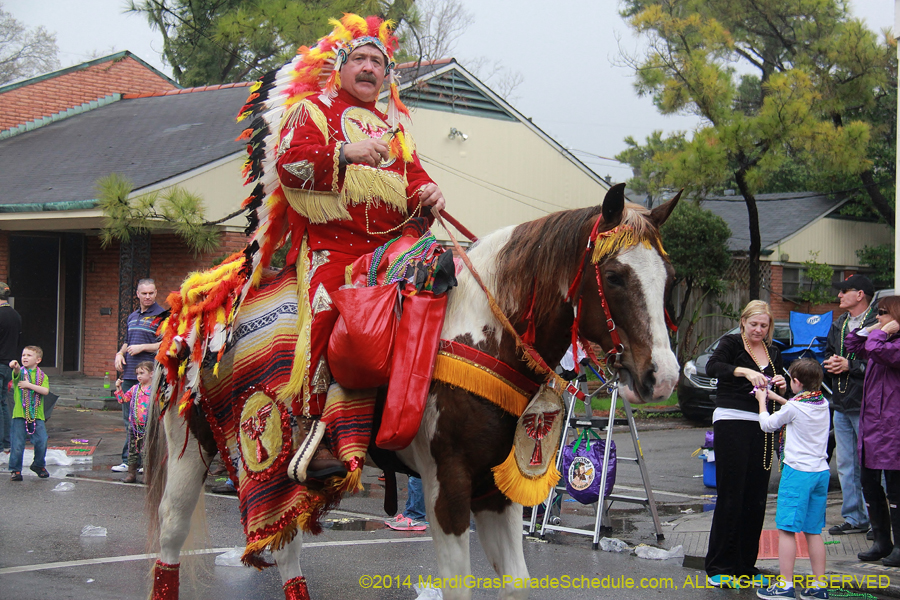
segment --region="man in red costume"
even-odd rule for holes
[[[278,136],[276,171],[285,196],[300,218],[292,224],[292,234],[305,232],[304,245],[298,252],[308,252],[311,321],[307,369],[303,387],[291,406],[306,437],[288,466],[288,475],[297,482],[346,475],[346,467],[321,443],[324,427],[319,421],[332,380],[326,357],[328,340],[338,315],[328,295],[344,284],[345,270],[350,263],[396,237],[405,223],[414,216],[429,216],[432,207],[441,210],[446,203],[440,190],[422,168],[410,137],[396,119],[396,103],[404,111],[394,88],[389,107],[394,119],[375,107],[386,78],[393,69],[392,53],[396,40],[378,20],[366,19],[367,27],[347,21],[349,15],[342,20],[344,41],[337,43],[333,73],[320,94],[308,95],[285,113]],[[301,246],[295,236],[294,247]]]

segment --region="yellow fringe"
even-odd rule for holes
[[[296,188],[292,188],[282,185],[283,192],[291,207],[314,224],[322,224],[329,221],[350,219],[350,215],[341,199],[340,195],[329,192],[317,192]]]
[[[533,506],[545,501],[551,488],[559,482],[561,475],[556,468],[556,451],[550,461],[547,471],[539,477],[531,478],[522,473],[518,467],[514,447],[504,462],[493,469],[495,484],[501,493],[514,502],[527,506]]]
[[[303,394],[304,409],[307,405],[308,393],[308,380],[310,329],[312,317],[309,295],[309,254],[307,237],[304,233],[296,265],[298,316],[298,334],[294,354],[294,359],[290,376],[288,383],[278,392],[278,400],[288,403],[296,396]]]
[[[287,524],[282,530],[272,535],[248,544],[242,556],[242,561],[246,561],[249,557],[261,552],[267,548],[267,547],[274,551],[282,549],[294,539],[299,529],[296,521]],[[255,568],[262,570],[259,566]]]
[[[345,204],[358,204],[366,202],[383,202],[395,208],[406,215],[407,210],[407,202],[406,189],[408,184],[406,178],[398,173],[377,169],[363,165],[352,164],[347,166],[344,179],[344,183],[341,193],[341,198]]]
[[[327,118],[321,110],[309,100],[303,100],[286,110],[279,126],[279,140],[281,131],[301,125],[305,122],[303,115],[304,112],[310,117],[323,135],[326,146],[329,142],[329,136],[327,124]]]
[[[632,227],[625,225],[621,225],[610,231],[598,234],[595,240],[594,250],[592,256],[592,263],[596,264],[620,250],[635,245],[639,240],[635,237],[635,233]]]
[[[461,388],[493,403],[505,411],[517,417],[523,413],[530,399],[523,391],[506,380],[480,366],[474,364],[459,357],[439,352],[436,361],[432,378],[455,387]]]

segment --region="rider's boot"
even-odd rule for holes
[[[303,483],[310,479],[323,480],[333,476],[343,477],[347,475],[347,470],[343,463],[335,457],[327,446],[322,443],[325,430],[325,424],[317,419],[300,418],[301,430],[307,432],[298,449],[288,465],[288,477],[299,483]]]

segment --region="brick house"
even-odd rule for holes
[[[129,255],[116,242],[103,249],[97,234],[102,224],[94,187],[97,179],[115,171],[133,180],[135,192],[144,193],[178,185],[194,191],[206,189],[216,192],[222,206],[239,206],[241,198],[240,176],[225,177],[216,169],[243,152],[243,146],[234,140],[239,131],[233,116],[246,97],[246,90],[234,85],[182,90],[167,77],[126,51],[42,76],[0,87],[0,102],[4,108],[0,128],[0,155],[8,163],[0,175],[4,190],[0,196],[0,280],[10,283],[15,307],[23,316],[23,344],[38,344],[46,351],[42,364],[50,374],[74,372],[97,377],[112,369],[112,358],[119,341],[119,316],[134,310],[132,284],[127,282],[120,294],[120,267]],[[132,274],[134,279],[148,275],[157,280],[162,305],[167,290],[177,289],[187,272],[209,266],[215,259],[243,248],[245,241],[241,222],[220,225],[221,247],[211,254],[196,256],[172,233],[160,232],[148,237],[144,249],[149,270]],[[213,205],[206,210],[213,220],[227,214]],[[205,97],[219,91],[219,102],[205,101]],[[205,179],[221,180],[207,186]],[[202,121],[217,125],[209,130]]]
[[[134,309],[134,282],[147,274],[156,280],[162,305],[167,291],[178,288],[186,275],[244,247],[246,220],[234,214],[247,194],[240,174],[246,147],[235,140],[243,127],[233,119],[248,96],[248,83],[181,89],[127,52],[0,89],[0,100],[13,91],[22,96],[30,86],[53,82],[57,89],[74,87],[67,77],[100,71],[111,77],[133,62],[139,66],[124,83],[90,84],[97,92],[94,98],[74,94],[69,102],[24,113],[25,123],[9,124],[0,133],[0,258],[0,279],[10,283],[16,309],[24,316],[24,343],[43,345],[47,371],[100,376],[111,369],[121,330],[120,319]],[[478,235],[562,209],[600,203],[608,184],[452,59],[400,66],[404,76],[401,95],[413,114],[413,131],[420,158],[449,200],[452,214]],[[179,187],[203,197],[207,219],[218,222],[221,247],[211,254],[194,256],[172,232],[156,231],[139,243],[101,247],[99,233],[103,223],[95,186],[98,179],[114,172],[133,181],[132,197]]]
[[[760,298],[770,303],[776,319],[787,320],[791,311],[821,314],[830,311],[840,314],[835,292],[835,302],[810,307],[799,299],[799,291],[809,284],[803,263],[810,260],[831,266],[833,270],[832,282],[838,282],[855,273],[866,273],[867,267],[861,264],[855,251],[868,245],[873,246],[893,242],[893,233],[888,225],[842,217],[836,213],[847,199],[809,192],[787,194],[761,194],[756,196],[759,218],[761,242]],[[705,198],[701,206],[724,219],[732,231],[727,245],[733,254],[732,266],[726,277],[729,284],[728,291],[720,298],[706,299],[700,313],[709,317],[700,320],[693,333],[698,339],[711,341],[736,324],[734,320],[723,316],[717,302],[730,304],[738,313],[749,299],[747,250],[749,246],[749,219],[744,198],[737,196],[721,196]]]

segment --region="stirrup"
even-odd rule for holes
[[[291,460],[288,465],[287,471],[288,477],[298,483],[304,483],[307,478],[307,468],[324,436],[325,428],[325,424],[318,420],[313,420],[310,425],[309,431]]]

